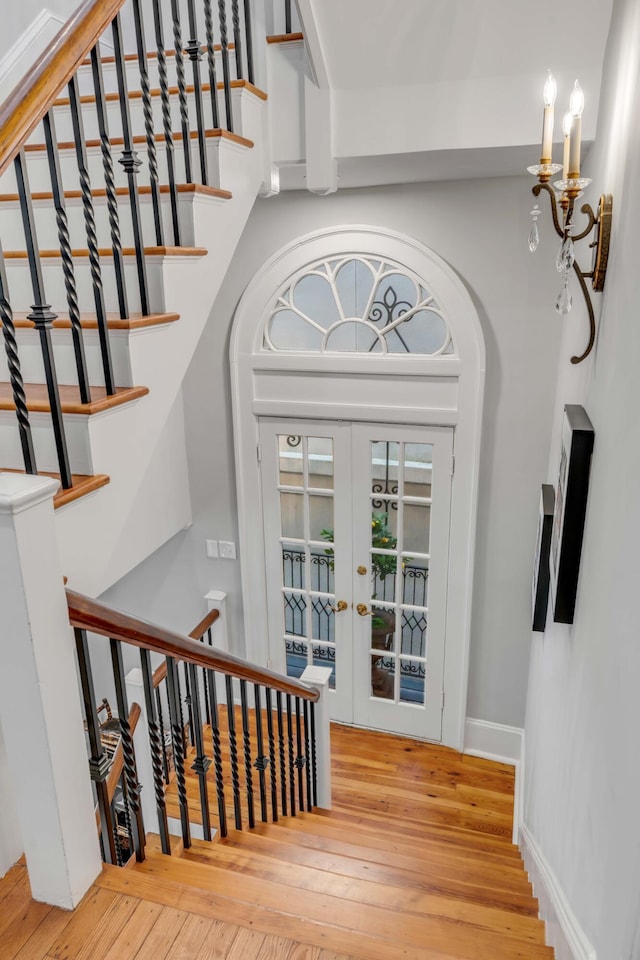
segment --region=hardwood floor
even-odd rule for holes
[[[228,838],[209,844],[199,841],[167,858],[161,854],[157,837],[149,836],[146,861],[123,869],[107,866],[73,915],[31,901],[25,865],[17,865],[0,883],[0,960],[460,960],[553,960],[553,951],[544,945],[544,931],[517,848],[510,843],[514,785],[512,768],[415,741],[334,725],[332,729],[334,806],[331,811],[318,810],[255,827],[254,831],[231,831]]]

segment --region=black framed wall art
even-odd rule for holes
[[[589,484],[589,476],[594,440],[593,426],[583,407],[579,405],[565,405],[563,420],[560,463],[555,492],[555,502],[550,551],[550,582],[554,621],[568,624],[573,622]]]
[[[541,488],[540,504],[532,587],[532,629],[536,632],[543,632],[546,625],[550,578],[549,561],[554,512],[555,495],[553,486],[549,484],[543,484]]]

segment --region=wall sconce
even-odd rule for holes
[[[557,271],[563,275],[563,285],[555,305],[556,311],[562,315],[568,314],[573,303],[569,288],[569,273],[573,269],[585,299],[589,317],[590,328],[588,345],[582,355],[570,357],[573,364],[581,363],[590,353],[595,341],[595,322],[594,311],[586,279],[590,277],[593,290],[600,293],[604,287],[611,231],[612,195],[606,194],[601,195],[596,214],[588,203],[581,206],[581,212],[587,216],[587,224],[581,232],[575,234],[573,220],[575,203],[592,180],[580,176],[581,121],[584,104],[584,95],[577,79],[571,95],[569,111],[563,120],[564,147],[562,164],[552,162],[554,107],[557,90],[555,79],[549,70],[543,93],[544,104],[542,146],[540,163],[527,168],[539,181],[532,191],[537,198],[543,190],[549,194],[554,227],[561,240],[556,262]],[[574,244],[594,233],[590,246],[594,252],[591,271],[583,271],[576,262]],[[529,238],[529,248],[532,253],[537,249],[539,238],[537,221],[541,211],[537,203],[531,211],[532,223]],[[563,177],[551,184],[551,177],[561,171]]]

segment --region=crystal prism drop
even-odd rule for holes
[[[564,316],[570,312],[572,305],[572,299],[567,282],[565,282],[555,304],[555,309],[557,313]]]
[[[534,218],[532,222],[531,227],[528,238],[528,246],[531,253],[535,252],[539,244],[539,232],[537,223],[537,219]]]
[[[566,236],[560,245],[556,259],[556,268],[559,273],[568,272],[572,267],[575,259],[574,246],[573,240],[570,236]]]

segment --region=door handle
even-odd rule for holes
[[[360,616],[365,616],[369,615],[373,616],[373,611],[367,609],[367,605],[363,603],[359,603],[356,608],[357,612]]]
[[[343,600],[338,600],[336,607],[329,608],[334,612],[342,612],[348,609],[348,603]]]

